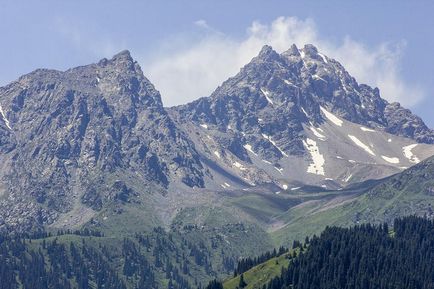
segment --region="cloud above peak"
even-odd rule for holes
[[[265,43],[271,46],[280,53],[288,49],[294,42],[299,48],[308,43],[314,44],[321,52],[339,61],[356,79],[359,83],[363,83],[380,88],[382,97],[392,102],[397,100],[406,106],[416,105],[423,97],[423,91],[419,88],[407,83],[400,74],[400,63],[405,47],[405,41],[395,44],[381,43],[374,47],[369,47],[352,39],[348,36],[337,43],[321,36],[313,19],[300,19],[296,17],[279,17],[270,23],[266,24],[256,21],[247,28],[244,36],[236,39],[213,28],[203,19],[199,20],[194,23],[197,30],[191,35],[176,36],[160,44],[162,48],[158,53],[147,59],[141,59],[145,73],[161,92],[165,105],[169,106],[183,104],[201,97],[210,95],[213,90],[225,80],[234,75],[257,54]],[[176,50],[174,47],[184,47]]]

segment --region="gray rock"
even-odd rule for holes
[[[68,70],[64,72],[44,69],[37,70],[0,89],[0,103],[11,128],[7,127],[4,120],[0,121],[1,158],[5,163],[0,172],[5,193],[0,205],[0,215],[5,217],[4,226],[13,227],[19,226],[23,230],[35,225],[44,225],[54,221],[55,215],[73,210],[77,206],[88,206],[98,211],[112,199],[130,200],[134,195],[129,187],[133,183],[139,183],[142,192],[155,185],[167,188],[170,182],[179,182],[191,187],[204,185],[204,171],[193,145],[176,127],[162,105],[160,94],[144,76],[138,64],[131,57],[129,51],[123,51],[109,60],[103,59],[99,63]],[[114,198],[111,186],[117,184],[117,178],[124,185]],[[28,212],[24,217],[20,211]],[[11,206],[20,210],[10,210]]]

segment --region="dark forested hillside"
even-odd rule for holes
[[[203,281],[221,277],[235,272],[236,278],[244,280],[236,283],[248,288],[283,289],[291,288],[298,289],[337,289],[341,288],[368,289],[427,289],[434,288],[434,221],[416,217],[407,217],[395,221],[392,229],[385,225],[376,226],[367,224],[349,228],[328,227],[319,237],[314,236],[303,245],[298,242],[293,245],[301,249],[298,254],[287,253],[287,249],[281,248],[258,257],[239,259],[235,269],[236,255],[224,248],[215,239],[210,246],[205,240],[194,240],[187,237],[195,235],[194,230],[185,235],[179,233],[168,233],[158,227],[150,233],[138,234],[122,239],[107,237],[91,231],[77,232],[62,232],[55,236],[43,234],[33,236],[0,237],[0,289],[38,288],[75,288],[79,289],[94,288],[114,288],[118,289],[147,288],[188,289],[202,287]],[[264,286],[254,287],[249,272],[250,268],[259,273],[264,260],[271,264],[284,264],[282,272]],[[207,288],[221,288],[222,284],[214,280]],[[217,251],[220,255],[220,261],[216,256]]]
[[[284,270],[280,277],[275,278],[268,283],[267,289],[284,289],[288,288],[299,289],[337,289],[341,288],[364,289],[374,288],[379,289],[423,289],[434,288],[434,222],[425,219],[414,217],[407,217],[394,221],[393,230],[389,230],[388,225],[374,226],[367,224],[348,229],[334,227],[328,228],[318,237],[314,237],[311,241],[308,249],[290,262],[288,269]]]
[[[232,274],[240,253],[216,235],[207,234],[204,229],[198,229],[193,226],[178,230],[174,230],[170,233],[161,228],[156,228],[150,232],[136,234],[123,238],[106,237],[100,233],[87,230],[74,232],[68,231],[60,232],[55,235],[44,233],[35,234],[31,236],[14,236],[0,237],[0,289],[54,289],[63,288],[86,289],[90,288],[123,289],[187,289],[200,287],[211,279]],[[240,225],[227,229],[232,231],[249,229]]]

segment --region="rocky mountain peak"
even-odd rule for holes
[[[129,50],[123,50],[116,54],[112,57],[112,61],[120,60],[120,61],[124,60],[129,61],[134,61]]]
[[[380,129],[406,137],[413,138],[419,142],[434,143],[434,132],[425,126],[420,118],[413,118],[408,114],[400,113],[401,116],[407,115],[401,121],[397,121],[394,113],[394,119],[389,119],[392,109],[386,107],[396,107],[381,98],[378,88],[373,88],[364,84],[359,84],[339,62],[324,55],[313,44],[306,44],[301,50],[294,45],[280,55],[269,46],[264,46],[258,55],[235,76],[227,81],[212,94],[212,98],[235,96],[234,92],[237,88],[239,97],[242,102],[248,101],[251,107],[255,101],[255,106],[259,108],[264,103],[268,109],[282,110],[284,106],[289,106],[300,111],[304,110],[309,112],[309,120],[315,123],[324,118],[321,113],[319,107],[323,106],[344,119],[370,127]],[[249,93],[244,92],[248,89]]]
[[[264,61],[271,61],[276,60],[279,58],[279,54],[270,46],[268,45],[264,45],[260,51],[257,57],[257,59],[260,59]]]
[[[120,181],[125,193],[136,196],[151,190],[158,192],[172,184],[181,186],[200,187],[204,184],[204,173],[193,145],[175,125],[163,107],[160,94],[143,74],[141,68],[127,50],[108,60],[104,59],[97,63],[70,69],[66,71],[37,70],[0,89],[0,103],[2,110],[0,117],[0,141],[1,147],[0,162],[5,164],[0,172],[0,188],[7,188],[9,197],[22,200],[22,209],[28,211],[29,218],[22,218],[23,226],[33,217],[41,212],[41,207],[45,207],[43,223],[53,223],[62,214],[69,211],[82,210],[89,212],[89,216],[115,200]],[[0,203],[0,212],[7,209],[8,199]],[[10,213],[12,219],[16,213]]]
[[[312,181],[312,176],[322,183],[325,178],[338,180],[341,184],[348,181],[341,163],[342,159],[361,170],[363,175],[372,170],[371,164],[381,164],[386,168],[377,173],[387,175],[400,169],[405,165],[414,163],[408,150],[413,147],[411,142],[434,144],[434,132],[425,125],[421,119],[396,104],[390,104],[380,96],[379,90],[363,84],[359,84],[339,62],[324,55],[313,45],[308,44],[300,49],[293,45],[285,52],[278,54],[269,46],[264,46],[256,57],[241,69],[239,73],[226,81],[213,92],[210,97],[205,97],[191,103],[170,109],[171,114],[176,120],[179,126],[188,126],[184,129],[197,140],[197,147],[203,147],[204,153],[213,152],[220,161],[226,156],[226,161],[240,169],[242,178],[264,180],[263,170],[267,171],[269,177],[278,179],[288,175],[296,175],[298,180],[306,177],[307,182]],[[291,165],[310,158],[312,160],[305,170],[305,175]],[[417,144],[419,155],[427,156],[431,147]],[[349,152],[360,150],[361,159],[355,161]],[[387,147],[393,143],[393,158]],[[253,166],[251,171],[245,168]]]
[[[283,52],[282,55],[283,57],[288,58],[292,56],[296,57],[300,57],[300,52],[298,48],[295,44],[292,44],[289,49]]]
[[[318,51],[317,47],[316,47],[312,44],[305,44],[302,50],[305,54],[306,55],[310,56],[314,56],[318,55]]]
[[[108,66],[109,67],[116,70],[121,73],[136,73],[143,77],[143,74],[139,65],[133,58],[128,50],[125,50],[118,53],[108,60],[106,59],[102,59],[98,64],[99,66],[104,67]]]

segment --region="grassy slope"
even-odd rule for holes
[[[296,239],[301,240],[307,235],[318,234],[327,226],[349,226],[368,222],[372,223],[391,222],[396,218],[410,215],[429,216],[433,217],[434,195],[434,158],[431,158],[403,172],[379,181],[357,187],[341,193],[354,196],[343,202],[335,204],[326,198],[313,202],[305,203],[300,206],[291,208],[286,212],[278,217],[286,225],[271,234],[277,244],[287,244]]]

